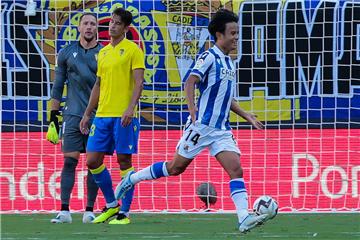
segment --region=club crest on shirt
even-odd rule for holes
[[[120,56],[122,56],[124,54],[125,50],[126,49],[120,49],[119,54],[120,52]]]
[[[94,55],[96,62],[98,59],[98,54],[96,54]]]
[[[201,58],[199,59],[198,59],[196,63],[194,68],[197,69],[201,68],[204,64],[204,60]]]
[[[73,57],[76,58],[77,54],[77,52],[73,52]]]

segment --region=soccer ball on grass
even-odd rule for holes
[[[253,205],[253,209],[255,214],[259,215],[263,214],[267,214],[268,215],[267,219],[272,219],[277,215],[278,211],[278,204],[272,197],[268,196],[260,196],[260,197],[256,199]]]

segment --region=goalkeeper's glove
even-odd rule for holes
[[[46,138],[49,141],[54,144],[57,144],[59,141],[59,123],[57,115],[58,117],[60,114],[61,113],[57,110],[51,110],[50,122],[47,133]]]

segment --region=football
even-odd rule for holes
[[[201,183],[197,188],[197,194],[201,201],[205,203],[207,208],[210,205],[215,204],[217,200],[217,193],[213,184],[209,182],[203,182],[205,183]]]
[[[272,197],[268,196],[260,196],[260,197],[256,199],[253,205],[253,209],[255,214],[259,215],[264,214],[268,214],[268,218],[266,219],[272,219],[277,215],[278,211],[278,204]]]

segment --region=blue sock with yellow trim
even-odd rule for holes
[[[133,198],[135,188],[133,187],[128,191],[127,191],[124,197],[123,199],[122,197],[122,203],[120,211],[121,212],[127,215],[130,209]],[[132,167],[125,170],[120,170],[120,174],[122,179],[126,176],[128,172],[136,170]]]
[[[117,202],[115,198],[115,196],[112,185],[112,180],[109,172],[103,163],[101,166],[95,169],[90,169],[90,171],[97,185],[98,185],[102,192],[106,201],[106,205],[108,208],[111,207],[115,207],[117,206]]]

